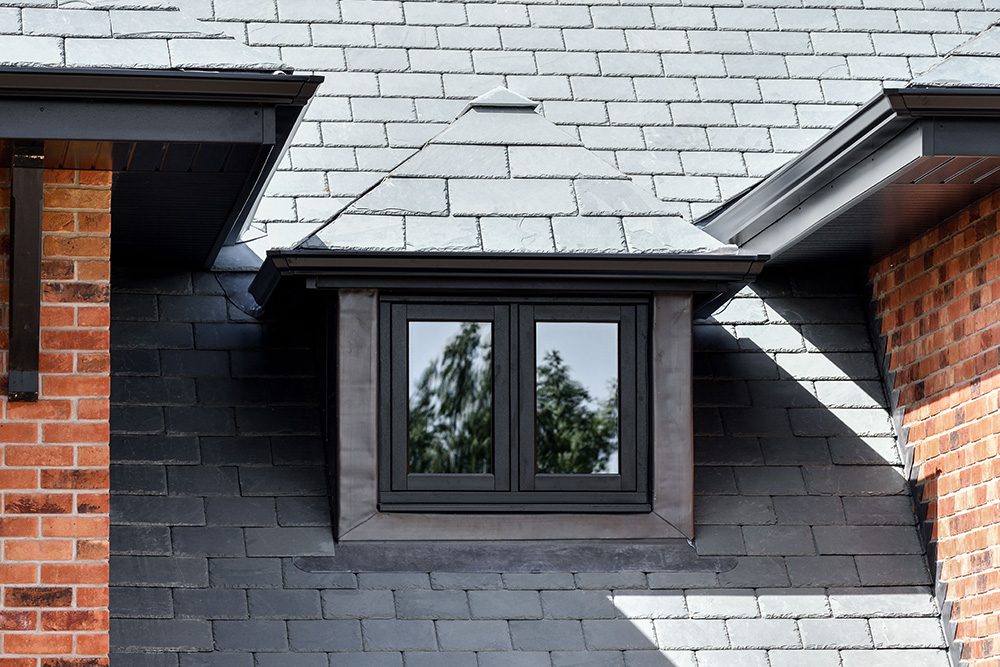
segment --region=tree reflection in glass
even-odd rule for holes
[[[618,474],[618,325],[614,323],[580,322],[536,322],[536,471],[541,474]]]
[[[488,322],[410,321],[409,326],[408,367],[409,381],[409,396],[408,457],[410,473],[492,473],[492,419],[493,397],[492,374],[492,325]]]

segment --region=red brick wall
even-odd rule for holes
[[[37,403],[7,402],[6,357],[8,342],[9,169],[0,171],[0,446],[3,456],[0,471],[0,549],[0,642],[0,667],[90,667],[108,664],[108,580],[109,350],[110,173],[46,169],[43,220],[43,290],[41,320],[40,397]]]
[[[1000,666],[1000,459],[998,455],[1000,368],[1000,242],[997,223],[1000,193],[996,193],[913,242],[910,246],[878,262],[870,273],[899,397],[918,472],[942,574],[953,609],[951,619],[957,623],[957,637],[964,642],[963,656],[973,667]]]

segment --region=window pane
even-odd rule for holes
[[[493,397],[492,374],[492,324],[488,322],[466,322],[410,321],[409,326],[408,370],[409,386],[408,459],[410,473],[492,473],[492,419]]]
[[[538,473],[571,474],[613,474],[618,472],[618,324],[589,322],[536,322],[535,336],[536,398],[536,469]]]

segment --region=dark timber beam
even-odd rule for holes
[[[8,392],[10,401],[38,401],[39,343],[41,284],[42,218],[44,149],[42,142],[15,142],[12,160],[10,220],[10,327],[8,364],[9,382]]]

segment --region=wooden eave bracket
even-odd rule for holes
[[[42,228],[44,143],[34,141],[18,141],[14,143],[11,168],[10,241],[9,283],[10,287],[10,324],[8,366],[8,397],[10,401],[31,402],[38,400],[39,376]]]

